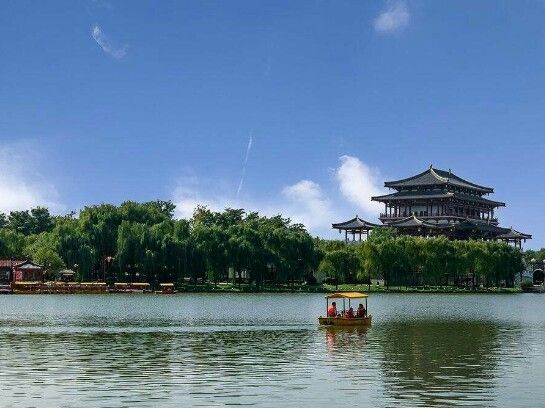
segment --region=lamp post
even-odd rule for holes
[[[107,269],[108,271],[111,264],[114,259],[114,257],[110,256],[105,256],[103,262],[103,281],[106,282],[106,277]]]

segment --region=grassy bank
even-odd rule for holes
[[[259,292],[264,293],[325,293],[339,291],[353,291],[369,293],[503,293],[510,294],[523,292],[518,288],[495,288],[497,287],[468,289],[451,286],[441,286],[389,287],[389,288],[378,286],[358,285],[346,284],[338,285],[338,289],[333,285],[326,284],[314,285],[293,285],[263,285],[259,288]],[[243,285],[221,284],[216,285],[210,284],[201,284],[197,285],[182,285],[177,289],[181,292],[226,293],[248,293],[257,292],[257,288],[253,285],[241,284]]]

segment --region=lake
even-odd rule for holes
[[[373,326],[368,329],[329,329],[317,327],[316,316],[324,313],[325,301],[321,294],[210,294],[134,295],[13,295],[0,297],[0,405],[4,407],[124,407],[257,405],[266,407],[303,406],[443,407],[447,406],[498,407],[524,407],[545,405],[545,296],[532,294],[502,295],[376,294],[369,297],[369,310],[373,317]]]

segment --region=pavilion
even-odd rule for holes
[[[522,243],[533,237],[529,234],[522,233],[511,228],[501,228],[495,215],[495,209],[506,206],[503,202],[492,200],[487,196],[495,192],[493,188],[470,182],[458,176],[451,171],[436,169],[431,165],[428,169],[414,176],[394,181],[384,182],[385,187],[396,190],[389,194],[371,197],[372,201],[384,203],[384,212],[380,214],[379,219],[383,226],[394,228],[401,234],[426,237],[443,235],[449,238],[465,240],[470,239],[501,240],[521,249]],[[340,232],[345,231],[345,240],[349,242],[349,234],[352,234],[352,241],[356,241],[356,235],[361,240],[363,235],[367,237],[371,231],[380,226],[357,217],[348,221],[331,225]]]
[[[349,241],[348,235],[351,234],[352,236],[352,241],[356,241],[356,236],[359,235],[359,241],[362,241],[362,235],[368,236],[369,232],[374,228],[379,226],[378,224],[374,224],[366,221],[360,218],[356,214],[356,217],[350,220],[344,222],[333,224],[332,225],[333,228],[339,230],[339,233],[345,232],[345,241]]]

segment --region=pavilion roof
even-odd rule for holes
[[[515,230],[511,227],[507,232],[497,236],[497,238],[502,239],[532,239],[532,235],[520,232],[516,230]]]
[[[344,222],[332,224],[332,228],[342,230],[365,229],[371,229],[380,225],[366,221],[360,218],[356,215],[356,217],[350,220]]]
[[[444,185],[448,184],[466,188],[484,193],[493,193],[493,188],[479,185],[468,181],[456,175],[450,171],[435,169],[431,166],[427,170],[414,176],[394,181],[388,181],[384,183],[385,187],[389,187],[397,189],[401,189],[411,187],[437,185]]]
[[[505,203],[484,198],[480,196],[460,193],[458,192],[449,192],[435,191],[398,191],[390,194],[379,196],[375,196],[371,198],[374,201],[399,201],[406,200],[429,199],[446,199],[451,198],[475,202],[497,206],[505,206]]]
[[[8,259],[10,258],[6,259],[0,259],[0,268],[10,268],[25,261],[27,259],[21,258]]]
[[[14,267],[18,269],[23,269],[34,270],[43,269],[43,266],[35,263],[29,260],[27,260],[22,262],[16,263],[14,261]]]

